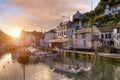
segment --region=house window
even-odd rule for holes
[[[83,40],[83,46],[86,46],[86,42],[87,41]]]
[[[77,33],[76,35],[75,33],[75,39],[79,38],[78,37]]]
[[[119,36],[117,36],[117,41],[119,38]]]
[[[111,33],[107,33],[109,34],[105,34],[105,38],[110,39],[111,37]]]
[[[82,33],[82,39],[85,39],[85,33]]]
[[[106,39],[108,37],[106,33],[105,36]]]
[[[64,26],[64,29],[66,29],[66,26]]]
[[[60,37],[60,33],[59,31],[59,35]]]
[[[62,34],[63,32],[63,37],[65,35],[63,30]]]
[[[111,38],[111,34],[109,32],[109,38]]]
[[[62,30],[62,36],[64,36],[64,32]]]
[[[120,28],[117,28],[117,33],[120,33]]]
[[[60,32],[60,36],[62,36],[62,32]]]
[[[62,28],[63,31],[65,29],[65,25],[63,25]]]
[[[120,39],[120,35],[118,35],[117,38],[118,41]]]
[[[101,38],[104,39],[104,34],[101,34]]]
[[[64,35],[66,35],[65,31],[64,30]]]

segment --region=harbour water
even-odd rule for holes
[[[37,58],[33,60],[30,60],[29,63],[24,65],[19,63],[16,59],[13,59],[13,55],[11,53],[7,53],[9,54],[6,54],[1,57],[0,58],[0,80],[120,80],[120,66],[117,64],[107,62],[99,61],[93,61],[78,59],[73,59],[68,57],[60,58],[55,58],[51,57],[47,58]],[[84,68],[91,67],[91,69],[89,71],[85,72],[80,72],[80,73],[76,75],[63,72],[58,71],[54,71],[53,65],[62,66],[66,64],[68,64],[70,65],[82,67]]]

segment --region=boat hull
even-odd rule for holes
[[[70,69],[62,67],[59,67],[55,66],[54,69],[55,70],[64,72],[73,74],[77,74],[81,71],[80,70]]]

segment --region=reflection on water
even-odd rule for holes
[[[11,61],[11,54],[7,54],[7,55],[2,56],[0,62],[1,63],[8,62],[6,61]]]
[[[120,80],[120,67],[116,65],[111,64],[104,62],[93,62],[83,61],[67,58],[42,58],[38,58],[31,60],[30,58],[29,63],[30,64],[25,65],[25,71],[24,73],[23,71],[23,65],[17,62],[16,59],[13,59],[10,57],[14,55],[8,54],[7,54],[3,56],[2,57],[0,60],[0,80],[24,80],[24,78],[23,73],[25,74],[25,80]],[[66,64],[72,65],[74,66],[78,66],[82,68],[92,67],[90,68],[92,69],[86,72],[80,72],[80,73],[76,75],[63,72],[58,71],[54,71],[52,65],[62,66]]]

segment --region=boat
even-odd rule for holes
[[[31,56],[32,55],[41,56],[46,56],[48,53],[40,50],[34,49],[30,51]]]
[[[54,50],[50,53],[46,55],[49,57],[55,57],[60,56],[59,52],[55,50]]]
[[[73,66],[68,65],[63,67],[58,66],[54,66],[54,70],[56,70],[64,72],[73,74],[77,74],[82,71],[88,71],[92,68],[91,67],[85,68],[80,68]]]

